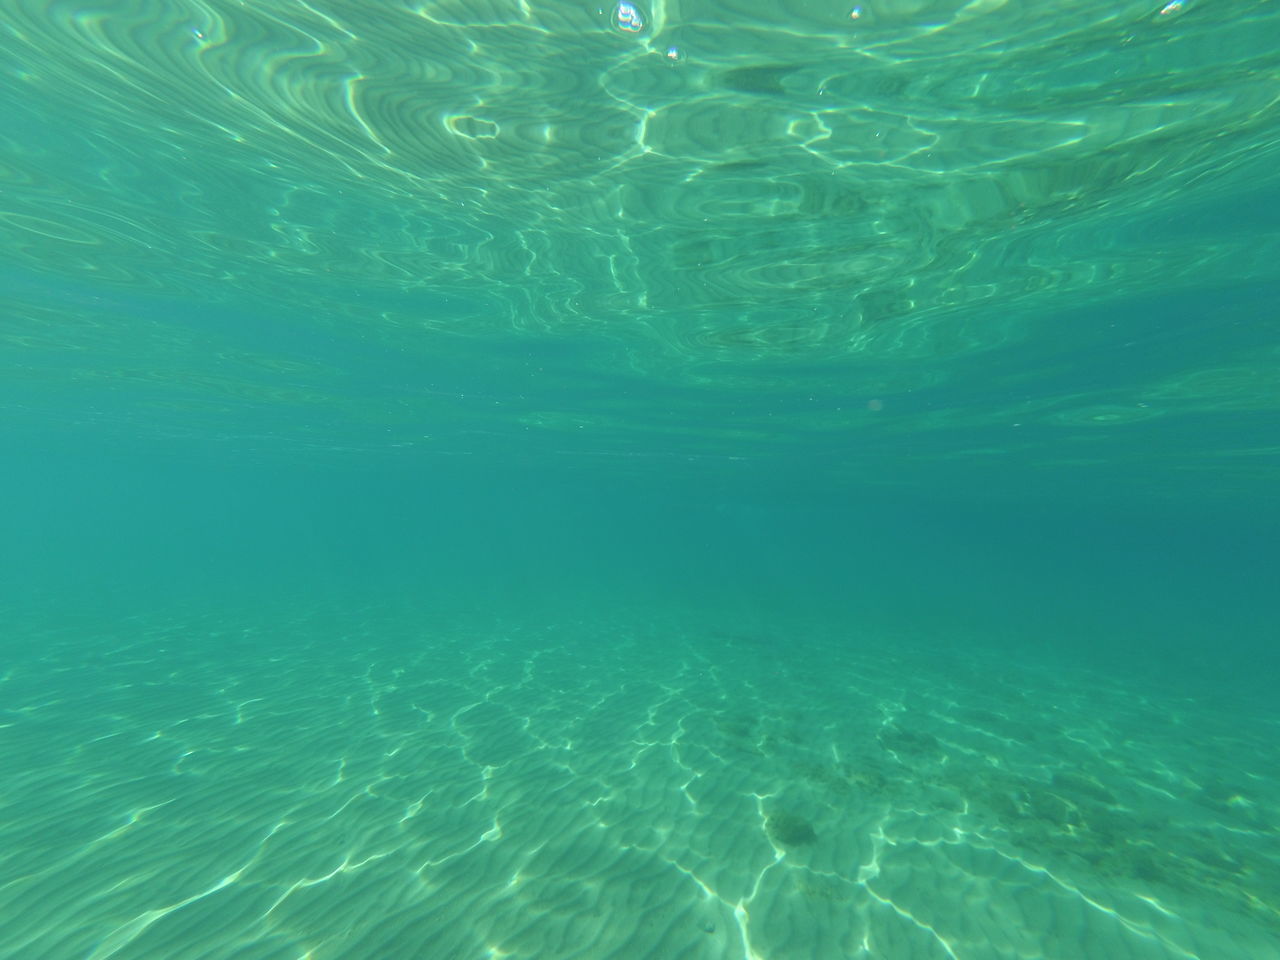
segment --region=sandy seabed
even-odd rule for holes
[[[109,627],[12,631],[0,684],[0,957],[27,960],[316,960],[638,958],[954,960],[1251,960],[1280,956],[1280,723],[1225,715],[1217,704],[1134,687],[1132,678],[1034,668],[946,643],[704,625],[606,623],[431,625],[369,611],[339,622],[320,613],[253,624],[241,618],[135,618]]]

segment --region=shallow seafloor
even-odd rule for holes
[[[1,680],[0,746],[10,761],[0,815],[0,910],[9,918],[0,957],[36,960],[127,958],[748,958],[950,958],[962,960],[1165,958],[1223,960],[1280,956],[1280,786],[1265,763],[1279,719],[1123,676],[1016,660],[954,638],[887,637],[795,625],[797,633],[633,620],[531,624],[427,619],[373,609],[263,616],[139,617],[91,627],[29,625],[34,652],[10,661]]]

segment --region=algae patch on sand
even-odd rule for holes
[[[812,825],[809,821],[797,815],[780,811],[768,816],[765,824],[768,835],[774,843],[784,847],[796,847],[815,843],[817,837]]]

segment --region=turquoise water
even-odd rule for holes
[[[59,3],[13,0],[0,27],[0,373],[0,772],[0,958],[19,960],[486,960],[490,958],[723,958],[727,960],[1252,960],[1280,956],[1280,509],[1280,239],[1280,14],[1271,3],[774,2],[174,2]]]

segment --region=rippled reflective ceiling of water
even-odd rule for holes
[[[329,318],[392,328],[595,330],[640,337],[685,360],[871,352],[930,357],[1007,338],[1007,313],[1257,274],[1261,252],[1247,235],[1212,243],[1145,223],[1172,201],[1234,191],[1275,145],[1277,16],[1273,3],[1039,2],[888,0],[860,5],[799,0],[678,0],[610,5],[562,0],[159,2],[95,3],[24,0],[11,4],[4,29],[15,111],[7,131],[11,192],[4,219],[21,261],[34,270],[215,300],[227,291],[290,303],[323,288]],[[451,298],[449,310],[421,307],[418,293]]]

